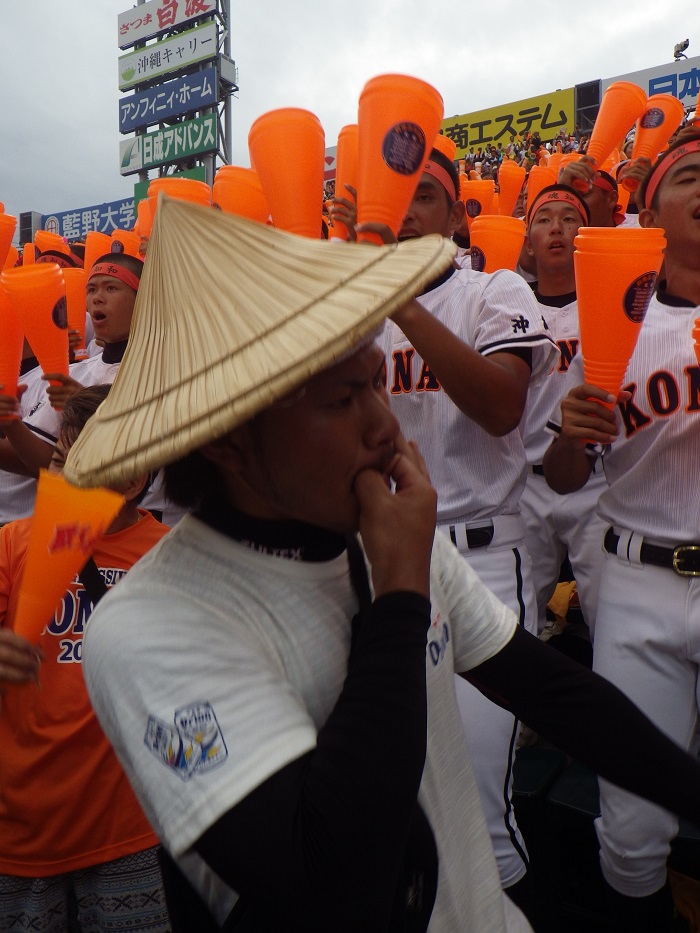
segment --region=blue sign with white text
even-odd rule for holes
[[[119,131],[123,134],[193,111],[200,111],[217,103],[217,78],[215,65],[205,69],[121,98],[119,105]]]
[[[133,197],[126,199],[42,216],[42,229],[58,234],[69,240],[83,239],[87,233],[95,231],[110,235],[114,229],[127,230],[132,228],[136,219],[136,215]]]

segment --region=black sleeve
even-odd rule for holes
[[[490,699],[508,710],[563,751],[594,769],[599,775],[624,788],[700,825],[700,763],[657,729],[649,720],[621,691],[606,680],[519,628],[513,638],[497,655],[462,675]]]
[[[255,908],[257,928],[312,931],[387,930],[409,828],[414,812],[425,759],[427,718],[425,668],[426,633],[430,620],[430,602],[416,593],[395,593],[379,598],[355,620],[346,682],[331,714],[318,735],[316,748],[271,776],[212,826],[194,846],[215,872]]]

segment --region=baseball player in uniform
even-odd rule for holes
[[[557,353],[530,289],[515,272],[501,271],[488,275],[468,269],[451,268],[420,295],[414,310],[402,318],[402,327],[389,320],[379,341],[386,354],[390,403],[406,435],[416,439],[438,493],[438,525],[491,590],[518,615],[519,623],[530,631],[536,631],[537,614],[529,560],[524,543],[524,527],[518,504],[526,480],[526,458],[519,427],[530,382],[543,377],[553,364]],[[528,858],[515,822],[510,799],[513,754],[517,728],[515,720],[460,678],[456,683],[459,704],[504,888],[516,899],[524,892]],[[401,241],[436,232],[449,237],[462,219],[465,205],[457,199],[457,177],[451,162],[433,149],[398,237]]]
[[[558,580],[561,565],[568,553],[576,581],[581,608],[589,630],[593,630],[600,572],[603,556],[601,546],[603,522],[596,514],[597,497],[607,484],[601,467],[582,489],[566,495],[553,495],[544,477],[543,456],[551,440],[545,425],[564,393],[564,377],[580,345],[573,259],[574,239],[580,226],[588,224],[588,207],[574,190],[562,184],[544,188],[532,205],[528,217],[527,250],[537,264],[537,280],[532,287],[560,355],[551,371],[530,388],[522,430],[528,465],[527,483],[519,502],[527,530],[526,541],[531,560],[538,610],[538,626],[541,631],[546,621],[546,607]]]
[[[598,511],[608,527],[604,540],[606,555],[600,586],[594,649],[594,668],[621,688],[665,732],[685,748],[691,744],[698,718],[698,669],[700,662],[700,505],[697,466],[700,461],[700,371],[691,333],[700,303],[700,134],[696,129],[660,156],[640,190],[642,227],[663,227],[667,240],[664,281],[652,299],[615,408],[610,411],[590,399],[616,400],[595,387],[583,385],[580,357],[573,359],[569,374],[573,387],[561,404],[559,435],[545,455],[546,480],[561,493],[585,484],[597,456],[590,443],[601,445],[609,488],[600,495]],[[671,814],[601,781],[601,816],[597,825],[603,873],[629,920],[617,929],[662,932],[671,928],[671,902],[665,864],[678,823]]]

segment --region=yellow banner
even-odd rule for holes
[[[457,147],[457,156],[461,158],[479,146],[491,145],[507,147],[511,140],[511,136],[523,138],[527,133],[538,133],[543,141],[552,140],[562,129],[567,133],[573,133],[575,102],[574,88],[552,92],[548,94],[463,115],[450,117],[442,121],[441,132],[452,139]]]

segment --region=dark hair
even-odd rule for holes
[[[64,406],[60,432],[60,438],[71,438],[71,442],[75,440],[82,430],[87,422],[107,396],[111,388],[110,384],[100,384],[82,388],[69,398]]]
[[[686,127],[679,131],[673,143],[663,152],[659,156],[654,163],[642,182],[636,194],[636,200],[640,206],[645,205],[647,188],[652,175],[656,169],[672,152],[691,141],[700,139],[700,127]],[[658,208],[659,185],[654,193],[651,206],[654,210]]]
[[[124,268],[131,272],[140,280],[143,270],[144,264],[142,260],[129,254],[121,253],[110,253],[101,256],[93,261],[93,265],[99,263],[110,263]]]
[[[459,200],[459,177],[457,169],[452,161],[439,150],[432,148],[429,158],[431,162],[435,162],[447,171],[454,185],[454,201]]]
[[[559,191],[573,195],[579,204],[583,207],[587,220],[587,224],[590,225],[590,210],[587,204],[581,197],[578,192],[568,185],[558,183],[556,184],[547,186],[540,190],[534,200],[527,217],[527,226],[529,227],[533,218],[532,208],[536,202],[540,199],[542,195],[548,192]]]
[[[206,496],[209,501],[222,502],[226,499],[226,493],[220,472],[214,463],[203,455],[199,450],[194,450],[182,458],[167,465],[163,469],[165,495],[176,504],[191,510],[198,508]]]

